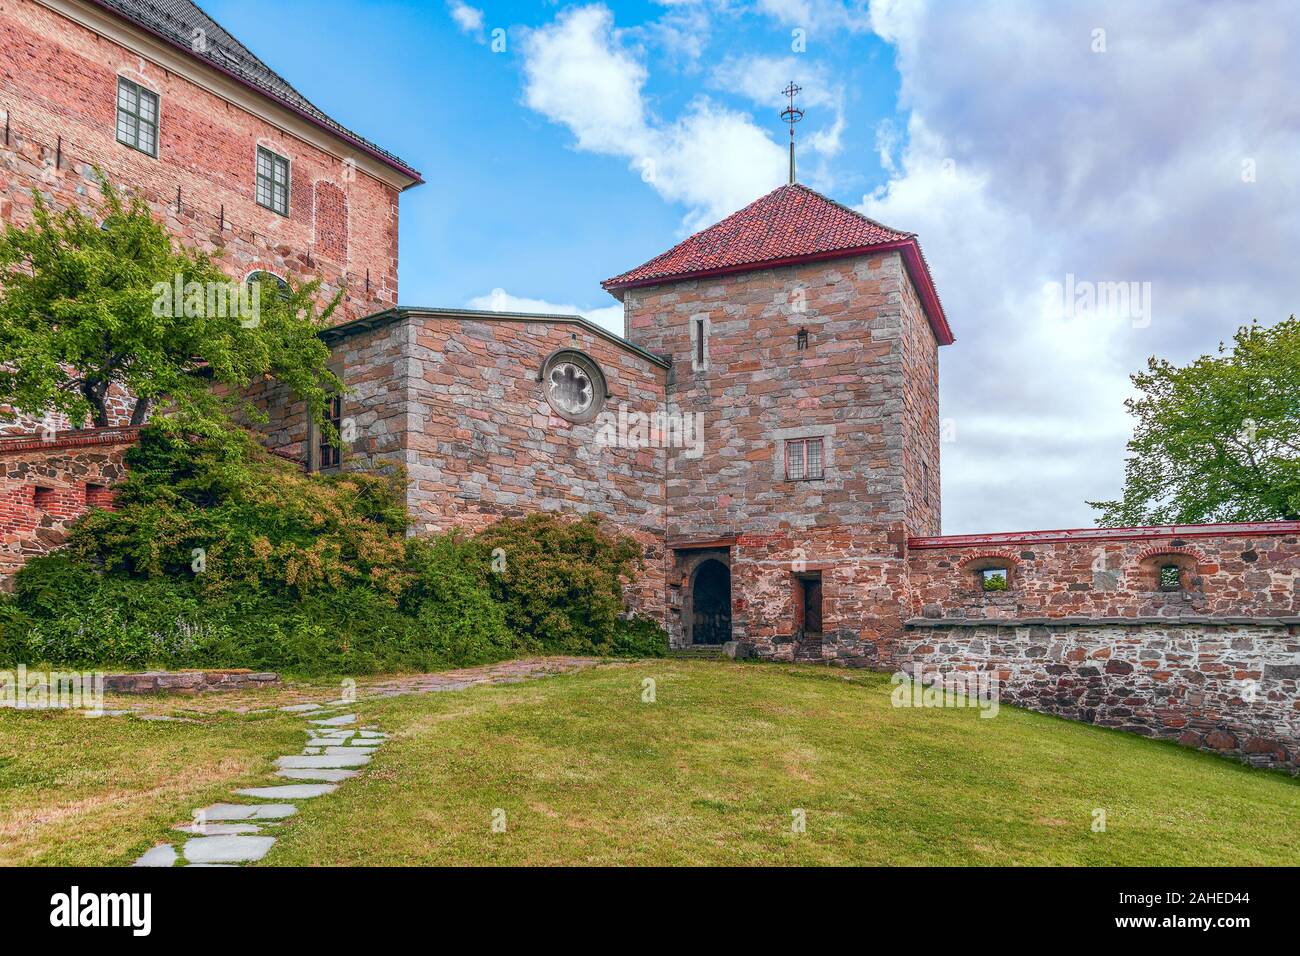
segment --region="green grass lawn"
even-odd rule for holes
[[[302,802],[300,813],[273,832],[281,838],[263,865],[600,864],[1300,864],[1300,780],[1178,747],[1004,707],[992,720],[975,710],[893,708],[887,675],[807,667],[668,660],[615,665],[533,682],[361,703],[358,712],[393,736],[365,773],[327,797]],[[228,796],[231,788],[269,778],[272,758],[302,746],[302,718],[225,716],[210,724],[154,724],[71,715],[0,714],[0,862],[71,863],[127,862],[203,802]],[[641,702],[645,677],[656,681],[656,703]],[[1094,809],[1106,810],[1106,832],[1093,832]],[[806,832],[792,832],[794,810],[805,811]],[[495,809],[505,810],[505,832],[492,832]]]

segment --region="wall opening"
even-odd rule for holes
[[[730,569],[722,562],[716,559],[709,559],[700,563],[695,572],[692,588],[691,639],[692,644],[719,645],[731,641],[731,592]]]
[[[1149,555],[1140,562],[1138,570],[1141,590],[1151,592],[1160,592],[1174,594],[1196,592],[1201,589],[1202,580],[1198,572],[1197,559],[1192,555],[1172,552]]]
[[[821,637],[823,629],[822,594],[822,576],[820,571],[796,575],[794,580],[795,592],[794,606],[796,617],[796,631],[800,639]]]

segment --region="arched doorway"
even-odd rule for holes
[[[726,564],[716,559],[709,559],[700,563],[695,572],[692,590],[692,630],[691,639],[693,644],[719,645],[731,640],[731,594],[730,571]]]

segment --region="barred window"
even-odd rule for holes
[[[258,204],[279,214],[287,217],[289,213],[289,184],[290,164],[289,160],[259,145],[257,149],[256,168],[256,200]]]
[[[787,440],[785,446],[786,476],[788,480],[815,480],[823,478],[823,438],[815,438]]]
[[[129,80],[119,77],[117,96],[116,139],[121,143],[151,156],[157,157],[158,137],[159,99],[156,94]]]

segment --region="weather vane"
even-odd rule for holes
[[[793,81],[781,92],[789,98],[789,106],[780,114],[782,119],[790,126],[790,157],[789,182],[793,185],[796,181],[795,152],[795,138],[794,125],[804,117],[804,111],[794,106],[794,97],[801,92],[801,87],[797,86]]]

